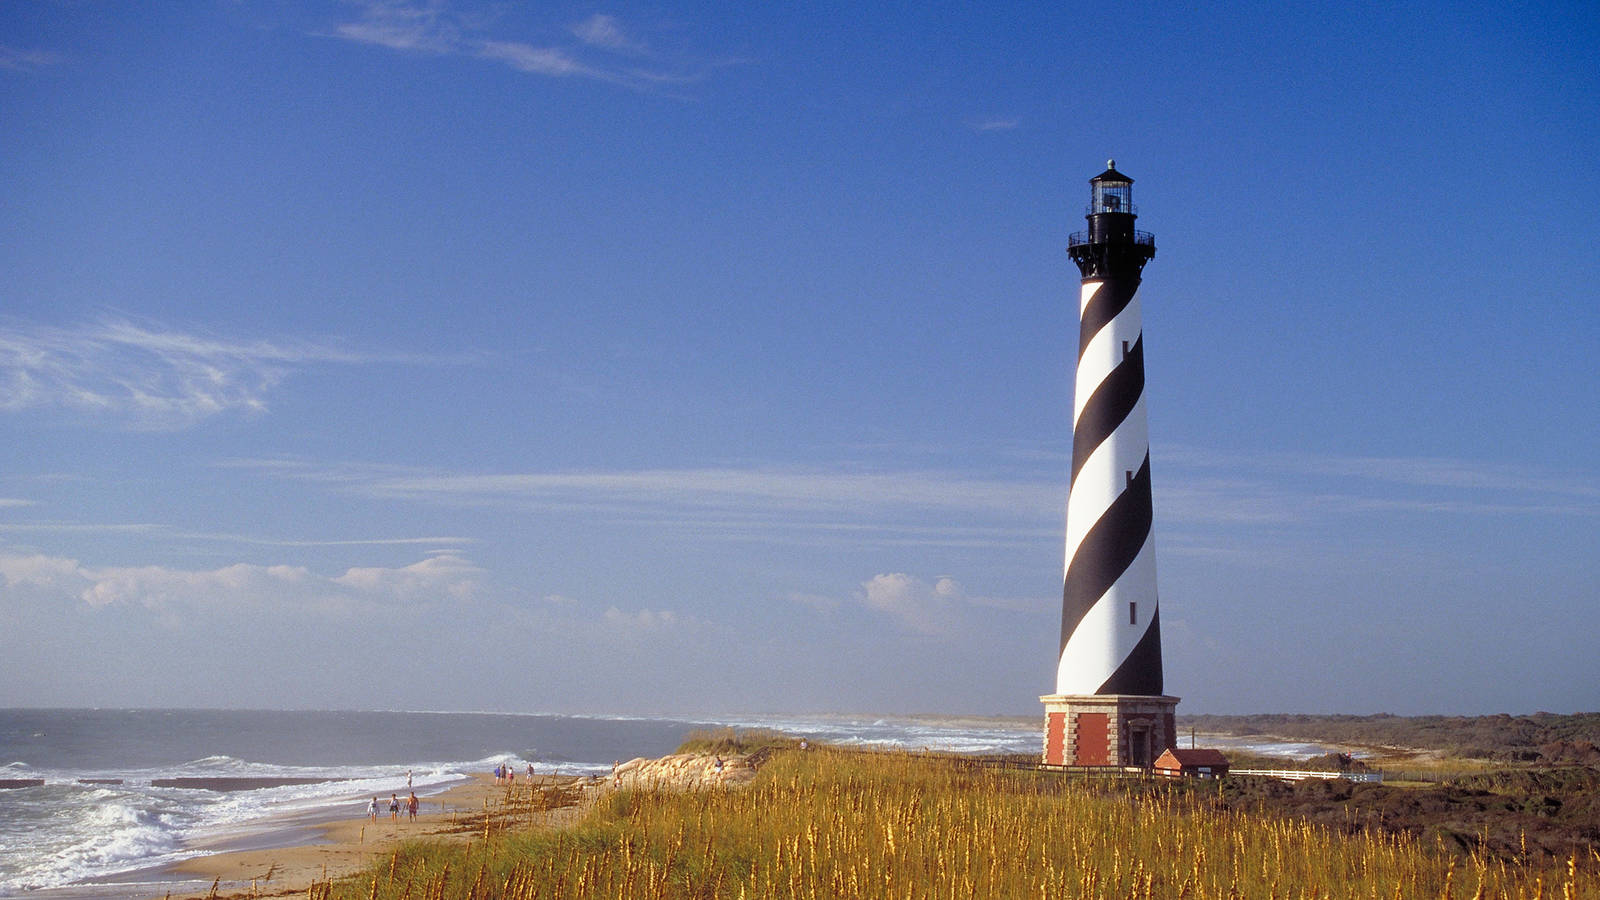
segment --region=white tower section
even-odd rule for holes
[[[1120,311],[1088,338],[1079,358],[1074,389],[1074,472],[1068,506],[1064,582],[1063,640],[1056,678],[1056,694],[1162,693],[1159,654],[1154,661],[1155,671],[1128,671],[1116,677],[1157,623],[1157,588],[1149,509],[1148,435],[1142,377],[1142,327],[1138,299],[1128,298]],[[1081,290],[1080,320],[1093,323],[1097,310],[1123,301],[1111,296],[1122,286],[1087,280]],[[1121,417],[1106,434],[1107,417]],[[1086,454],[1077,448],[1093,443]],[[1147,670],[1151,660],[1137,661]]]

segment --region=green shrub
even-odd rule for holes
[[[690,732],[675,752],[732,755],[751,754],[763,749],[774,750],[791,749],[797,747],[800,738],[777,731],[759,728],[736,729],[731,727],[712,729],[698,729]]]

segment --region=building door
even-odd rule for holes
[[[1128,730],[1129,765],[1147,768],[1153,764],[1150,724],[1146,721],[1135,721],[1129,723]]]

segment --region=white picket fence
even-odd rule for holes
[[[1355,782],[1381,782],[1384,775],[1380,772],[1342,772],[1294,770],[1249,769],[1230,769],[1228,775],[1271,777],[1291,781],[1314,779],[1334,780],[1339,779]]]

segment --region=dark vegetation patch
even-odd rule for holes
[[[1439,716],[1265,714],[1241,716],[1199,715],[1181,717],[1181,728],[1245,736],[1258,735],[1325,743],[1375,745],[1439,750],[1467,758],[1547,764],[1600,766],[1600,712],[1563,715],[1542,712],[1523,716],[1500,715],[1465,717]]]
[[[1415,786],[1329,781],[1286,782],[1253,777],[1227,778],[1221,785],[1203,788],[1214,793],[1213,802],[1240,812],[1265,811],[1302,818],[1343,831],[1372,830],[1407,833],[1460,852],[1479,852],[1505,860],[1585,858],[1600,851],[1600,713],[1565,715],[1540,713],[1524,716],[1264,715],[1183,717],[1183,728],[1245,736],[1258,735],[1319,743],[1436,750],[1453,757],[1486,761],[1483,771],[1452,775],[1441,769],[1439,783]],[[1359,769],[1363,761],[1331,754],[1282,766],[1288,761],[1229,752],[1233,768]]]
[[[1271,813],[1304,819],[1340,831],[1352,833],[1364,830],[1406,833],[1464,854],[1482,852],[1494,858],[1519,861],[1561,860],[1576,854],[1581,860],[1600,850],[1600,771],[1579,767],[1537,770],[1511,770],[1468,776],[1428,787],[1395,787],[1382,784],[1327,780],[1289,782],[1257,777],[1234,777],[1195,789],[1221,807],[1240,813]]]

